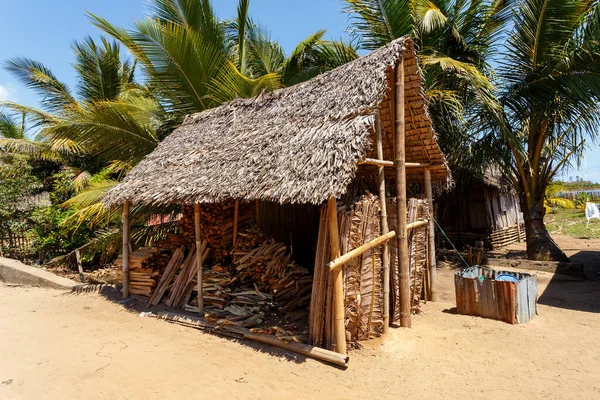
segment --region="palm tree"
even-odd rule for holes
[[[16,151],[25,152],[30,149],[33,156],[40,147],[51,149],[67,162],[80,161],[81,156],[100,160],[99,168],[112,162],[135,164],[157,145],[156,129],[161,120],[161,105],[149,95],[146,89],[134,83],[134,64],[121,58],[119,45],[102,38],[100,47],[90,37],[81,42],[76,42],[73,46],[76,58],[74,67],[77,72],[77,95],[73,94],[70,88],[56,77],[49,68],[38,62],[25,58],[14,58],[7,61],[4,66],[27,87],[36,91],[42,99],[42,109],[25,106],[12,102],[1,102],[4,107],[27,116],[31,124],[31,130],[36,132],[34,139],[26,137],[14,138],[9,144],[5,139],[4,143]]]
[[[527,254],[530,259],[545,260],[568,260],[551,238],[544,223],[545,210],[543,205],[546,188],[563,168],[579,161],[588,141],[598,139],[600,120],[600,3],[595,0],[523,0],[513,18],[513,27],[504,52],[499,74],[499,98],[504,110],[504,120],[493,133],[499,143],[504,144],[503,163],[507,176],[511,177],[519,194],[526,224]]]
[[[225,21],[218,19],[209,0],[151,0],[151,17],[134,23],[133,28],[128,30],[113,25],[101,17],[90,14],[92,23],[127,47],[143,68],[148,77],[151,90],[164,104],[171,114],[182,116],[191,113],[205,110],[237,97],[254,97],[264,90],[271,90],[307,79],[318,73],[335,67],[357,57],[355,49],[340,42],[329,42],[322,39],[324,32],[320,31],[301,42],[290,56],[286,57],[279,44],[272,40],[264,29],[249,17],[249,0],[239,0],[236,19]]]
[[[410,34],[418,49],[418,59],[424,75],[423,87],[429,100],[429,110],[442,148],[446,154],[454,175],[473,176],[483,173],[490,148],[489,138],[475,133],[470,128],[472,115],[483,112],[495,120],[500,119],[501,109],[495,97],[492,83],[493,69],[490,64],[494,55],[494,48],[501,36],[510,15],[510,0],[345,0],[346,10],[351,16],[350,31],[358,40],[361,47],[370,50],[378,48],[399,37]]]

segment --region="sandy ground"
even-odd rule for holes
[[[256,399],[317,398],[508,399],[583,399],[600,398],[600,282],[572,280],[546,273],[538,273],[541,294],[537,317],[528,324],[514,326],[498,321],[454,314],[453,270],[447,267],[440,271],[441,301],[424,305],[423,313],[414,317],[412,329],[396,329],[384,340],[371,341],[362,349],[351,352],[350,366],[346,371],[268,347],[252,346],[149,318],[145,318],[98,294],[73,294],[37,288],[0,286],[0,399],[135,399],[244,398]]]

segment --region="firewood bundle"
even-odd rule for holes
[[[192,295],[193,289],[197,283],[198,263],[195,245],[192,244],[186,256],[185,253],[185,246],[183,245],[175,251],[165,268],[155,290],[150,297],[147,305],[157,305],[163,298],[166,295],[165,303],[170,307],[178,308],[189,302]],[[206,246],[206,242],[203,242],[201,250],[202,258],[203,264],[210,251]]]
[[[129,259],[129,289],[132,294],[142,295],[148,297],[152,294],[158,283],[162,275],[164,270],[172,256],[175,249],[182,246],[186,240],[182,236],[173,234],[167,233],[165,239],[155,242],[152,247],[143,247],[131,253]],[[123,265],[122,254],[115,260],[114,264],[119,267],[119,279],[122,280],[122,263]]]
[[[137,250],[132,253],[129,258],[129,289],[131,293],[140,295],[149,296],[156,285],[161,273],[159,263],[161,256],[161,250],[158,248],[151,248],[145,247]],[[119,267],[122,267],[123,263],[122,255],[113,263]],[[120,274],[122,280],[122,268]]]
[[[202,234],[202,238],[208,242],[208,246],[212,249],[212,257],[215,263],[224,263],[228,260],[233,242],[233,236],[235,201],[228,201],[221,203],[202,204],[200,207],[200,225]],[[180,223],[180,229],[183,236],[190,242],[195,242],[194,211],[194,206],[184,206],[182,212],[182,217]],[[255,221],[255,205],[247,203],[240,203],[238,213],[238,229],[241,230],[249,225],[248,224]]]
[[[286,245],[266,236],[259,230],[255,228],[250,228],[238,235],[237,248],[233,251],[236,276],[242,283],[251,282],[256,283],[261,290],[274,296],[274,300],[285,312],[308,305],[310,301],[310,292],[312,285],[312,279],[307,270],[299,266],[290,260],[290,255],[287,251]]]

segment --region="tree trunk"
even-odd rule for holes
[[[569,259],[553,240],[548,231],[543,220],[545,213],[543,196],[530,207],[523,207],[526,232],[527,258],[531,260],[544,261],[564,261],[568,263]]]

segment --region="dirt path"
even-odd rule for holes
[[[425,304],[424,313],[414,318],[413,329],[395,329],[384,341],[369,341],[364,349],[351,352],[350,369],[343,371],[306,358],[289,359],[290,355],[267,347],[253,347],[149,318],[143,318],[98,294],[73,295],[47,289],[0,286],[0,399],[146,399],[226,398],[325,398],[508,399],[535,398],[568,399],[600,398],[600,288],[598,283],[555,279],[550,274],[538,273],[542,298],[554,299],[538,306],[539,315],[529,324],[512,326],[502,322],[454,314],[453,271],[447,268],[440,272],[441,302]]]

